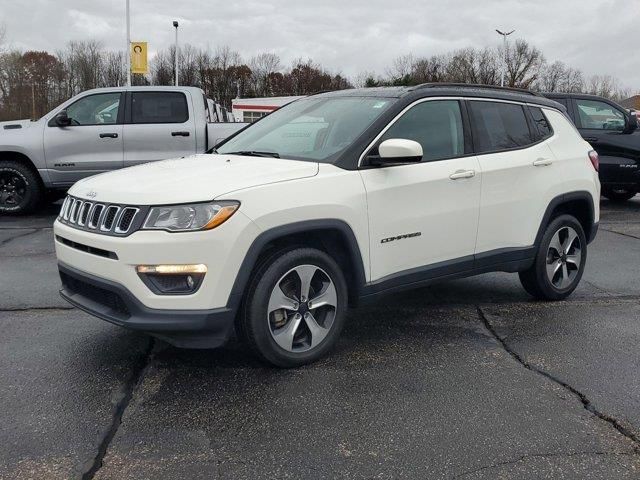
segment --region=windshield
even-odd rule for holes
[[[332,97],[326,98],[310,97],[292,103],[272,113],[240,133],[217,149],[217,153],[224,154],[234,153],[257,156],[278,156],[284,158],[331,163],[393,103],[394,99],[388,98],[356,97]]]

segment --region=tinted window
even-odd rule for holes
[[[187,121],[188,117],[188,109],[185,94],[178,92],[134,92],[132,95],[132,123],[183,123]]]
[[[88,125],[115,124],[117,120],[121,94],[117,92],[115,93],[109,93],[90,95],[79,100],[67,107],[67,116],[71,119],[71,125]]]
[[[541,109],[536,107],[529,107],[530,113],[531,113],[534,124],[541,139],[545,139],[551,136],[553,133],[552,129],[549,123]]]
[[[513,104],[481,101],[469,101],[471,118],[475,129],[474,140],[476,151],[480,153],[484,152],[497,151],[525,146],[532,143],[529,127],[522,106]]]
[[[621,111],[606,103],[599,101],[576,99],[576,102],[581,128],[589,129],[616,130],[620,131],[624,129],[625,123],[625,116]]]
[[[423,102],[411,108],[389,128],[381,138],[380,142],[392,138],[397,138],[413,140],[421,144],[423,149],[423,162],[460,156],[464,154],[464,134],[459,102],[451,100],[446,101],[429,101]]]
[[[568,104],[567,99],[563,98],[556,98],[550,97],[550,99],[559,103],[568,108]]]

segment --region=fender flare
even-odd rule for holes
[[[265,246],[274,240],[298,233],[306,233],[321,230],[332,230],[338,232],[346,242],[348,249],[347,253],[351,263],[356,287],[354,294],[357,298],[366,282],[365,268],[361,251],[352,228],[343,220],[329,218],[295,222],[271,228],[260,233],[251,244],[243,260],[232,287],[227,306],[234,309],[238,307],[250,278],[252,272],[258,261],[259,256]]]
[[[536,236],[534,245],[538,247],[542,239],[546,227],[549,223],[554,210],[563,204],[571,201],[580,200],[586,201],[589,209],[588,214],[590,225],[589,231],[585,232],[587,238],[587,242],[590,243],[594,239],[597,232],[597,224],[594,223],[594,217],[595,205],[593,197],[591,193],[587,191],[575,191],[559,195],[553,198],[548,205],[545,211]]]

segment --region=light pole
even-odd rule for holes
[[[175,28],[175,86],[178,86],[179,82],[179,75],[178,58],[179,54],[178,43],[178,25],[179,27],[178,21],[173,21],[173,25]]]
[[[501,74],[501,87],[504,87],[505,74],[506,70],[507,62],[507,36],[508,36],[515,32],[515,30],[508,32],[503,32],[497,29],[496,30],[497,33],[503,36],[503,62]]]
[[[126,73],[127,82],[127,86],[131,86],[131,64],[130,51],[131,47],[130,34],[130,1],[126,0],[126,42],[125,57],[126,67],[127,75]]]

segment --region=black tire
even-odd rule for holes
[[[240,312],[238,333],[241,338],[246,341],[256,355],[263,360],[279,367],[289,368],[299,366],[313,362],[324,356],[335,345],[344,324],[348,298],[346,281],[340,267],[328,254],[313,248],[299,247],[279,251],[271,255],[260,265],[250,281],[245,299]],[[335,288],[337,301],[335,308],[331,309],[331,322],[327,328],[328,332],[316,347],[311,345],[305,351],[287,351],[276,342],[272,333],[273,320],[268,311],[270,298],[277,284],[282,285],[281,280],[295,269],[303,266],[311,266],[319,268],[321,280],[330,280]],[[307,304],[300,302],[299,310],[287,312],[284,322],[286,326],[292,319],[287,315],[307,311]],[[304,331],[308,330],[306,319],[298,322]],[[314,315],[314,311],[308,310]]]
[[[538,299],[555,301],[564,299],[570,295],[578,285],[583,274],[587,256],[587,243],[585,234],[581,224],[576,218],[570,215],[562,215],[553,219],[546,228],[536,254],[533,265],[528,269],[519,273],[520,280],[524,288],[529,294]],[[553,283],[547,272],[547,266],[551,264],[550,243],[558,231],[569,231],[565,227],[572,229],[578,235],[580,259],[577,269],[569,271],[573,277],[569,283],[561,287]],[[564,255],[564,263],[568,270],[567,255]],[[558,276],[564,275],[564,265]],[[559,263],[563,262],[562,257],[555,260]]]
[[[10,160],[4,160],[0,162],[0,214],[11,215],[20,215],[33,212],[40,204],[43,197],[43,190],[42,185],[38,176],[31,168],[19,162]]]
[[[634,190],[630,190],[623,188],[602,188],[602,195],[611,201],[615,203],[623,203],[629,200],[634,197],[638,193]]]

